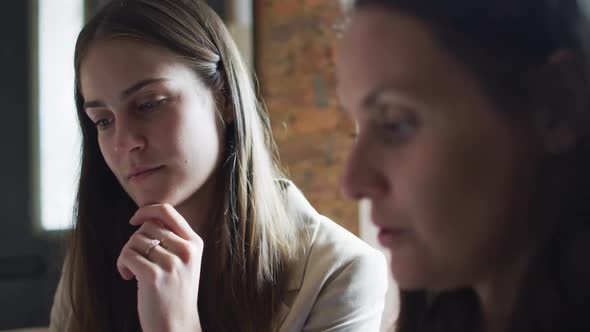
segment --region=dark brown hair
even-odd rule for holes
[[[283,288],[284,270],[297,249],[296,232],[286,213],[281,189],[277,183],[280,173],[275,160],[276,153],[267,116],[257,100],[250,74],[223,22],[204,2],[197,0],[116,0],[107,4],[88,22],[79,35],[76,46],[75,61],[76,82],[75,95],[78,116],[83,136],[81,173],[75,214],[76,222],[64,269],[64,280],[73,313],[70,323],[74,331],[140,331],[137,310],[137,289],[135,283],[122,280],[116,269],[116,262],[123,246],[135,230],[128,222],[137,207],[120,185],[104,160],[98,144],[96,127],[84,113],[84,99],[80,85],[80,67],[89,48],[97,40],[120,39],[137,40],[170,50],[189,66],[214,94],[222,123],[221,110],[231,113],[232,123],[224,123],[225,143],[219,175],[218,206],[212,208],[216,213],[214,232],[207,237],[200,281],[199,300],[200,320],[205,331],[270,331]]]
[[[353,8],[358,11],[376,7],[416,18],[428,27],[441,45],[471,70],[479,79],[481,84],[506,112],[534,112],[537,105],[532,79],[537,72],[547,65],[550,57],[558,50],[568,50],[575,55],[581,83],[588,92],[590,54],[584,49],[588,24],[581,8],[575,0],[357,0]],[[572,149],[545,162],[547,172],[536,190],[544,197],[550,197],[556,211],[551,235],[532,261],[517,298],[517,303],[510,322],[510,332],[564,331],[587,330],[588,311],[584,302],[590,298],[590,277],[587,253],[577,251],[576,247],[590,239],[590,145],[588,137],[582,137]],[[397,324],[397,332],[442,331],[476,331],[481,328],[481,315],[478,298],[472,289],[461,289],[434,293],[426,290],[400,291],[400,313]]]

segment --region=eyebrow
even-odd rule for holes
[[[148,79],[142,80],[125,89],[120,95],[120,99],[124,99],[130,96],[143,88],[149,85],[169,80],[164,78],[150,78]],[[93,100],[89,101],[86,101],[83,106],[83,109],[91,108],[104,107],[105,103],[99,100]]]
[[[368,110],[373,109],[378,106],[380,96],[385,93],[393,90],[397,91],[396,95],[400,101],[404,104],[414,104],[417,102],[410,97],[404,97],[402,93],[399,93],[399,91],[405,91],[397,85],[387,81],[387,83],[381,85],[374,89],[367,95],[363,99],[361,103],[362,109]]]

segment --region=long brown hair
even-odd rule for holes
[[[83,137],[81,174],[75,212],[76,221],[65,265],[65,286],[69,291],[73,314],[70,323],[74,331],[139,331],[136,284],[122,280],[115,268],[118,255],[134,230],[127,222],[137,207],[117,181],[105,162],[98,145],[96,129],[83,111],[84,98],[80,88],[80,65],[93,41],[108,39],[128,39],[137,40],[171,50],[193,69],[215,96],[220,119],[222,110],[231,112],[233,121],[224,124],[225,140],[218,192],[220,203],[216,211],[215,233],[206,242],[199,293],[200,318],[204,331],[266,331],[271,329],[282,291],[285,268],[297,250],[296,229],[287,216],[279,181],[280,173],[276,163],[276,152],[267,116],[257,100],[250,74],[222,21],[206,4],[198,0],[116,0],[107,4],[88,22],[79,35],[75,55],[75,95],[78,117]]]
[[[518,112],[535,111],[536,92],[531,83],[534,73],[547,64],[549,59],[557,50],[566,49],[577,57],[576,61],[584,88],[589,92],[590,45],[586,39],[590,28],[579,3],[574,0],[462,0],[441,1],[437,0],[355,0],[353,10],[358,11],[376,7],[414,17],[430,28],[440,45],[457,58],[479,78],[481,84],[505,112]],[[567,331],[587,330],[587,318],[589,311],[585,302],[590,296],[590,272],[587,253],[576,251],[575,247],[590,238],[590,141],[587,136],[581,138],[574,147],[567,152],[544,161],[543,174],[536,193],[554,210],[552,234],[533,259],[517,296],[517,303],[509,325],[512,332]],[[481,328],[482,316],[479,301],[474,289],[459,289],[435,293],[425,290],[400,291],[400,311],[396,326],[397,332],[440,331],[475,331]]]

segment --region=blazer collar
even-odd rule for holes
[[[294,184],[290,183],[286,190],[287,209],[287,213],[292,222],[296,224],[298,241],[301,246],[299,251],[296,256],[287,269],[286,291],[295,291],[301,289],[310,252],[319,227],[319,214],[306,199],[298,188]]]

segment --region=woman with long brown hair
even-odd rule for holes
[[[277,168],[268,117],[257,102],[250,75],[223,23],[207,5],[198,0],[115,0],[106,5],[88,22],[78,37],[75,58],[75,98],[83,138],[81,173],[75,213],[76,221],[52,312],[50,331],[272,331],[373,330],[379,325],[386,286],[386,265],[382,255],[314,210],[290,181],[284,180]]]
[[[347,164],[343,189],[353,198],[371,200],[373,221],[379,228],[379,241],[391,251],[391,271],[401,290],[401,305],[396,331],[479,331],[496,332],[587,331],[590,293],[590,204],[590,72],[587,0],[357,0],[338,51],[339,94],[344,108],[357,123],[357,137]]]

